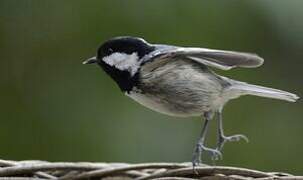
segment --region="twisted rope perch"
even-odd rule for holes
[[[239,180],[256,179],[264,180],[279,179],[287,180],[298,179],[303,179],[303,176],[294,176],[290,174],[282,173],[263,172],[244,168],[220,166],[212,166],[204,165],[197,167],[194,172],[191,163],[146,163],[138,164],[116,163],[99,163],[77,162],[76,163],[62,162],[30,161],[16,161],[0,160],[0,180],[17,179],[25,179],[30,180],[34,179],[38,180],[53,179],[58,179],[62,180],[71,179],[96,179],[119,180],[129,179],[144,180],[156,179],[161,180],[182,180],[205,179],[235,179]]]

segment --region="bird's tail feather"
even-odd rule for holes
[[[233,90],[234,90],[238,91],[241,95],[252,95],[270,98],[283,100],[291,102],[296,102],[299,98],[300,97],[295,94],[284,91],[272,88],[265,87],[256,85],[254,85],[242,82],[238,82],[231,86],[232,91]]]

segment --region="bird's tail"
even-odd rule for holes
[[[233,84],[230,88],[233,92],[236,92],[240,95],[252,95],[270,98],[283,100],[291,102],[296,102],[299,98],[300,97],[295,94],[284,91],[272,88],[265,87],[256,85],[249,84],[244,82],[238,82],[237,80],[237,82]]]

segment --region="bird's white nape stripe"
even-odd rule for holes
[[[109,65],[114,67],[120,70],[125,70],[129,71],[133,76],[136,73],[139,68],[139,58],[136,52],[130,54],[115,52],[108,56],[104,57],[103,56],[103,61]]]

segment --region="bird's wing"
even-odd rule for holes
[[[185,59],[189,59],[202,64],[212,67],[224,70],[228,70],[237,67],[250,68],[254,68],[262,65],[264,60],[262,58],[255,54],[238,52],[230,51],[217,50],[202,48],[189,48],[169,46],[165,46],[161,45],[161,47],[168,47],[166,48],[160,48],[159,44],[159,48],[153,52],[146,56],[142,60],[142,64],[153,64],[154,67],[157,64],[161,64],[161,62],[173,59],[177,59],[181,58]]]

